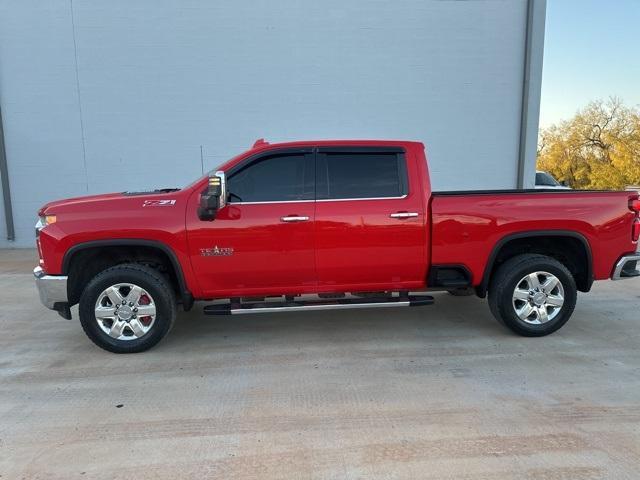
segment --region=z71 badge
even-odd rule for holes
[[[234,251],[233,247],[229,247],[219,248],[217,245],[212,248],[200,248],[200,256],[229,256],[233,255]]]
[[[173,199],[167,199],[165,200],[145,200],[143,203],[143,207],[159,207],[174,206],[177,200]]]

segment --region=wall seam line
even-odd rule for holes
[[[85,137],[82,105],[80,85],[79,77],[78,58],[76,35],[76,31],[73,6],[73,0],[70,0],[70,7],[72,30],[72,34],[74,51],[76,86],[77,90],[78,106],[80,121],[80,128],[84,170],[85,176],[85,188],[88,193],[89,189],[88,171],[86,157]]]

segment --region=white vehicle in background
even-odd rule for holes
[[[542,171],[536,171],[536,175],[535,186],[536,189],[571,189],[567,186],[562,184],[556,180],[553,176],[546,172]]]

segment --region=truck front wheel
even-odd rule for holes
[[[167,334],[174,322],[176,315],[176,305],[175,296],[169,282],[157,271],[147,266],[136,264],[122,264],[104,270],[91,280],[83,291],[79,304],[80,322],[87,336],[99,347],[114,353],[132,353],[144,351],[154,346]]]
[[[524,336],[543,336],[554,332],[563,326],[571,316],[575,307],[577,292],[575,281],[569,270],[561,263],[554,258],[537,254],[525,254],[513,257],[498,267],[490,282],[488,296],[489,306],[494,316],[514,332]]]

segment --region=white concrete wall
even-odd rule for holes
[[[0,103],[3,116],[17,239],[13,244],[4,239],[4,222],[0,227],[0,245],[32,246],[36,209],[48,200],[75,195],[150,187],[182,186],[200,175],[200,145],[207,170],[251,145],[258,136],[273,141],[324,138],[394,138],[423,140],[426,144],[435,189],[515,188],[516,184],[526,22],[526,0],[434,1],[323,0],[235,1],[79,0],[10,0],[0,3]]]

